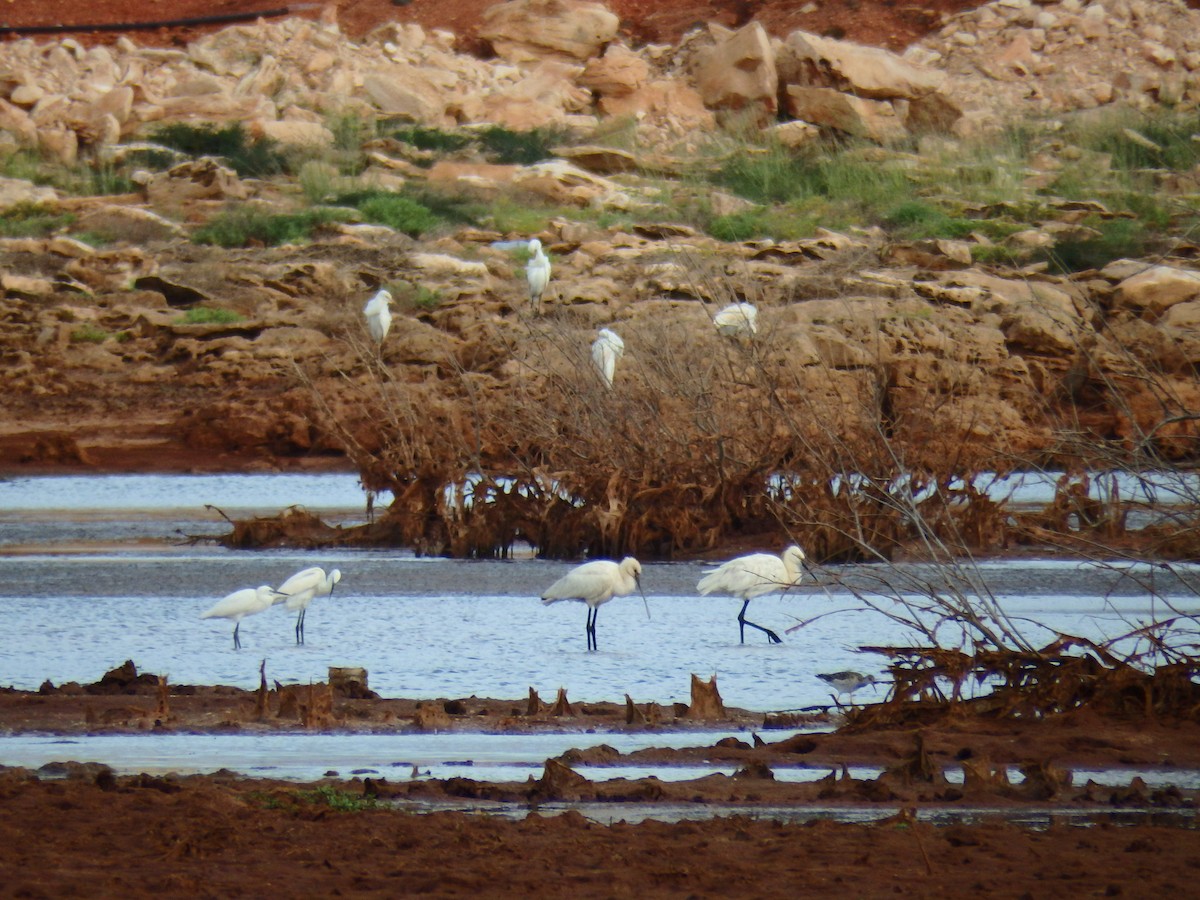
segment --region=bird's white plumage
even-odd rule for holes
[[[534,238],[527,242],[530,256],[526,266],[526,277],[529,289],[530,302],[535,311],[539,311],[543,295],[548,285],[551,275],[551,267],[549,259],[545,256],[540,239]]]
[[[377,343],[381,343],[389,331],[392,319],[390,304],[394,301],[391,293],[386,289],[380,289],[367,303],[363,310],[369,334]]]
[[[763,553],[751,554],[733,559],[712,570],[706,570],[697,586],[700,594],[723,593],[745,600],[776,591],[785,589],[799,582],[802,575],[805,556],[799,546],[791,545],[779,556]]]
[[[289,611],[299,611],[296,627],[297,643],[303,643],[304,621],[304,614],[307,608],[316,597],[331,595],[335,586],[341,579],[341,572],[336,568],[327,573],[321,567],[309,567],[294,574],[280,585],[276,602],[285,602]]]
[[[744,617],[751,598],[776,591],[785,591],[800,580],[805,563],[805,555],[797,545],[791,545],[779,556],[762,553],[751,554],[733,559],[714,569],[706,570],[697,587],[701,594],[724,593],[742,600],[743,604],[738,618],[742,643],[744,640],[744,627],[748,625],[764,632],[772,643],[782,642],[779,636],[770,629],[749,621]]]
[[[624,354],[624,342],[616,333],[607,328],[601,328],[591,348],[592,360],[600,376],[610,389],[613,385],[616,364]]]
[[[753,304],[742,302],[729,304],[714,316],[714,324],[721,335],[733,337],[749,337],[757,334],[757,309]]]
[[[628,557],[618,563],[606,560],[591,561],[576,567],[560,578],[542,593],[541,600],[546,604],[567,600],[585,602],[588,607],[587,629],[588,649],[596,649],[595,624],[597,608],[616,596],[624,596],[636,589],[640,590],[641,564],[634,558]]]
[[[261,613],[273,605],[277,598],[276,592],[268,585],[263,585],[256,588],[248,588],[233,592],[222,599],[201,615],[200,619],[219,618],[227,618],[235,623],[234,636],[235,649],[240,648],[240,640],[239,636],[240,620],[246,616]]]

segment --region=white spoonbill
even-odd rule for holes
[[[293,574],[280,586],[277,592],[280,596],[275,599],[275,603],[286,602],[286,608],[290,611],[299,610],[295,627],[296,641],[298,645],[304,643],[304,624],[307,607],[317,596],[330,596],[335,586],[341,579],[340,569],[333,569],[327,574],[321,567],[310,567]]]
[[[390,328],[392,317],[390,305],[393,301],[391,293],[386,289],[380,289],[367,303],[363,310],[369,334],[378,343],[382,343]]]
[[[636,588],[640,591],[649,616],[648,604],[640,584],[641,566],[636,558],[626,557],[619,564],[613,561],[599,560],[582,564],[561,577],[543,592],[541,599],[546,605],[563,600],[574,600],[586,603],[588,607],[586,630],[588,650],[598,650],[596,638],[596,618],[599,606],[616,596],[626,596]]]
[[[744,302],[729,304],[716,314],[713,320],[719,334],[730,337],[751,337],[757,333],[757,308],[752,304]]]
[[[743,605],[738,617],[741,639],[744,644],[744,627],[748,625],[763,631],[771,642],[780,644],[781,640],[774,631],[747,620],[745,614],[749,601],[755,597],[778,590],[783,592],[800,581],[802,569],[807,568],[804,554],[800,547],[792,544],[779,556],[763,553],[751,554],[733,559],[712,570],[706,570],[697,586],[700,594],[723,593],[743,600]]]
[[[526,266],[526,275],[530,296],[530,302],[535,314],[540,313],[542,296],[547,288],[551,274],[551,267],[549,259],[544,255],[541,242],[536,237],[527,242],[530,256]]]
[[[612,389],[616,364],[624,354],[624,344],[622,339],[614,332],[607,328],[600,328],[597,339],[592,344],[591,353],[593,362],[600,376],[608,388]]]
[[[236,622],[233,634],[235,650],[241,648],[239,635],[240,621],[245,616],[260,613],[272,606],[277,599],[277,592],[268,585],[263,585],[256,588],[246,588],[229,594],[201,615],[201,619],[216,618],[226,618]]]

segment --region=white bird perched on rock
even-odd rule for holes
[[[742,302],[729,304],[714,316],[714,323],[720,335],[732,337],[751,337],[757,333],[757,309],[753,304]]]
[[[256,588],[246,588],[229,594],[201,615],[201,619],[216,618],[226,618],[236,622],[233,634],[235,650],[240,648],[239,632],[241,619],[246,616],[260,613],[271,607],[277,599],[277,592],[268,585],[263,585]]]
[[[598,335],[591,348],[592,360],[600,376],[608,388],[612,389],[616,364],[624,354],[624,342],[616,333],[607,328],[601,328]]]
[[[744,644],[744,627],[748,625],[763,631],[771,642],[780,643],[781,639],[774,631],[746,620],[745,614],[749,601],[755,597],[778,590],[783,592],[800,581],[803,569],[807,567],[803,551],[797,545],[791,545],[779,556],[763,553],[756,553],[736,558],[704,573],[697,586],[700,594],[724,593],[743,600],[743,605],[738,617],[741,639]]]
[[[367,303],[364,308],[364,313],[369,334],[378,343],[382,343],[390,328],[392,317],[390,305],[393,301],[391,293],[386,289],[380,289]]]
[[[877,679],[872,675],[866,675],[853,671],[844,671],[835,673],[817,674],[817,678],[823,681],[837,692],[836,701],[843,693],[852,698],[852,694],[857,690],[868,685],[876,685]]]
[[[636,587],[641,593],[649,617],[648,604],[640,584],[641,566],[638,560],[628,556],[619,563],[605,560],[592,561],[578,566],[560,578],[544,591],[541,598],[545,605],[564,600],[576,600],[586,603],[588,607],[586,630],[589,651],[598,649],[596,638],[596,618],[599,606],[616,596],[628,596]]]
[[[530,302],[535,314],[540,313],[542,297],[548,285],[551,274],[551,267],[550,262],[543,252],[541,243],[538,238],[529,239],[528,246],[530,257],[526,266],[526,275],[530,296]]]
[[[290,611],[299,610],[295,627],[296,641],[298,645],[304,643],[304,623],[307,607],[317,596],[330,596],[335,586],[341,579],[340,569],[332,569],[327,576],[321,567],[310,567],[293,574],[278,589],[275,603],[286,602],[286,608]]]

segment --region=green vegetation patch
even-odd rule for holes
[[[291,172],[293,167],[288,155],[276,142],[265,138],[251,138],[241,123],[234,123],[220,127],[208,124],[198,125],[179,122],[167,124],[153,132],[152,139],[156,142],[194,157],[209,156],[221,157],[242,177],[267,177]]]
[[[243,316],[233,310],[217,307],[195,307],[185,311],[183,315],[177,320],[179,324],[233,324],[243,320]]]
[[[39,204],[19,204],[6,210],[0,218],[0,237],[39,237],[46,236],[66,228],[76,220],[72,214],[59,212],[45,205]]]
[[[327,208],[316,208],[293,213],[270,213],[254,207],[239,207],[220,214],[193,233],[193,242],[230,248],[254,245],[272,246],[309,240],[316,229],[331,222],[348,220],[347,211]]]

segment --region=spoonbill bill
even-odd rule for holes
[[[317,596],[330,596],[335,586],[341,579],[341,571],[335,568],[327,574],[321,567],[309,567],[294,574],[278,587],[276,603],[286,602],[286,608],[290,611],[299,611],[295,625],[296,644],[304,644],[304,624],[307,607]]]
[[[741,302],[728,305],[717,313],[713,320],[719,334],[730,337],[753,337],[757,332],[757,309],[753,304]]]
[[[593,362],[600,376],[608,388],[612,389],[616,364],[624,354],[624,342],[616,333],[607,328],[601,328],[597,337],[592,345],[591,352]]]
[[[596,619],[599,607],[614,597],[629,595],[635,588],[640,592],[649,615],[648,603],[640,583],[642,567],[637,559],[627,556],[619,563],[606,560],[598,560],[582,564],[565,574],[544,591],[541,598],[545,605],[564,600],[573,600],[586,603],[588,607],[586,630],[588,650],[598,650],[596,635]]]
[[[277,599],[277,592],[267,584],[255,588],[246,588],[229,594],[201,615],[200,619],[217,618],[225,618],[236,622],[233,634],[235,651],[241,647],[239,634],[240,620],[246,616],[260,613],[271,607]]]
[[[392,317],[390,305],[393,301],[391,293],[386,289],[380,289],[367,303],[363,310],[369,334],[376,343],[382,343],[390,328]]]
[[[550,262],[543,252],[542,245],[539,239],[533,238],[527,243],[530,256],[526,266],[526,278],[528,283],[531,305],[535,314],[539,314],[541,310],[541,300],[550,280],[551,272]]]
[[[744,644],[744,629],[747,624],[764,632],[771,643],[780,643],[781,639],[775,632],[746,619],[745,612],[751,599],[778,590],[783,592],[800,581],[803,569],[807,567],[804,554],[800,547],[792,544],[779,556],[763,553],[749,554],[729,561],[714,569],[706,570],[697,587],[701,595],[715,593],[728,594],[744,601],[738,617],[741,639]]]

